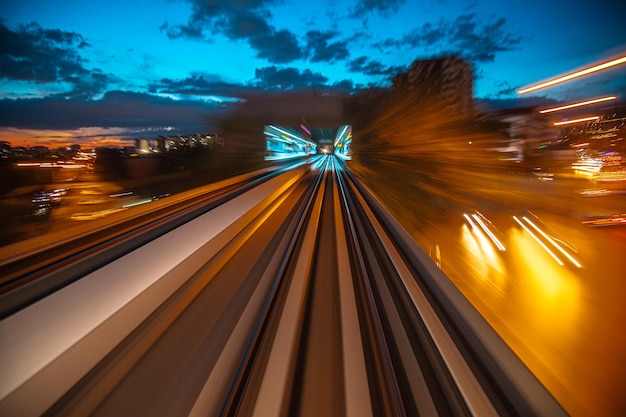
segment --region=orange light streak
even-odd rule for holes
[[[546,113],[558,111],[592,104],[618,99],[615,95],[606,97],[574,103],[558,107],[541,110],[540,109],[539,113]]]
[[[595,120],[599,119],[599,116],[591,116],[593,117],[588,117],[577,119],[570,120],[566,121],[558,122],[553,123],[554,126],[557,126],[570,124],[587,121]]]
[[[576,78],[621,64],[626,63],[626,56],[612,60],[608,62],[597,65],[569,74],[550,80],[534,85],[529,86],[521,89],[516,92],[519,94],[524,94],[533,91],[548,87]]]

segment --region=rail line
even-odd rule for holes
[[[278,174],[214,206],[159,236],[0,321],[1,366],[6,370],[0,382],[0,415],[83,416],[87,415],[220,416],[565,416],[563,409],[475,311],[369,191],[336,158],[327,156],[310,165]],[[27,361],[23,352],[34,352]]]
[[[109,263],[133,250],[223,203],[232,199],[281,172],[281,168],[277,167],[239,176],[185,194],[183,199],[178,196],[169,199],[163,204],[157,204],[147,210],[141,210],[131,216],[116,216],[120,219],[109,222],[103,227],[96,227],[85,232],[26,252],[19,252],[13,256],[0,260],[0,318],[5,317],[73,282],[83,276]]]

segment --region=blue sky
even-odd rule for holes
[[[314,87],[320,91],[354,92],[370,86],[388,86],[392,76],[406,69],[415,60],[455,54],[474,64],[476,98],[511,104],[517,88],[626,53],[626,31],[623,26],[626,7],[621,0],[585,1],[427,0],[114,0],[99,2],[84,0],[8,0],[0,3],[0,139],[15,142],[29,138],[29,144],[75,142],[111,143],[135,137],[153,137],[164,132],[189,133],[210,129],[206,116],[226,111],[231,103],[252,94]],[[569,101],[607,94],[626,95],[626,70],[621,67],[562,86],[536,92],[530,100],[544,99]]]

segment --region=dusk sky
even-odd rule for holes
[[[603,61],[626,54],[626,7],[623,0],[586,1],[542,0],[510,1],[500,0],[132,0],[91,1],[87,0],[7,0],[0,2],[0,140],[10,141],[13,146],[43,144],[52,148],[77,142],[87,146],[125,144],[125,140],[168,134],[209,133],[211,115],[220,115],[236,102],[251,94],[315,87],[318,92],[353,92],[372,86],[389,87],[392,76],[407,69],[414,60],[457,55],[473,64],[475,98],[510,105],[518,88]],[[526,100],[570,101],[610,94],[626,97],[626,64],[558,87],[538,91]]]

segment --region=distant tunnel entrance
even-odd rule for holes
[[[265,155],[265,160],[275,160],[317,154],[334,154],[349,159],[351,155],[352,129],[350,125],[343,125],[336,128],[314,128],[306,126],[303,124],[296,128],[284,126],[268,125],[264,125],[264,132],[266,144]]]

